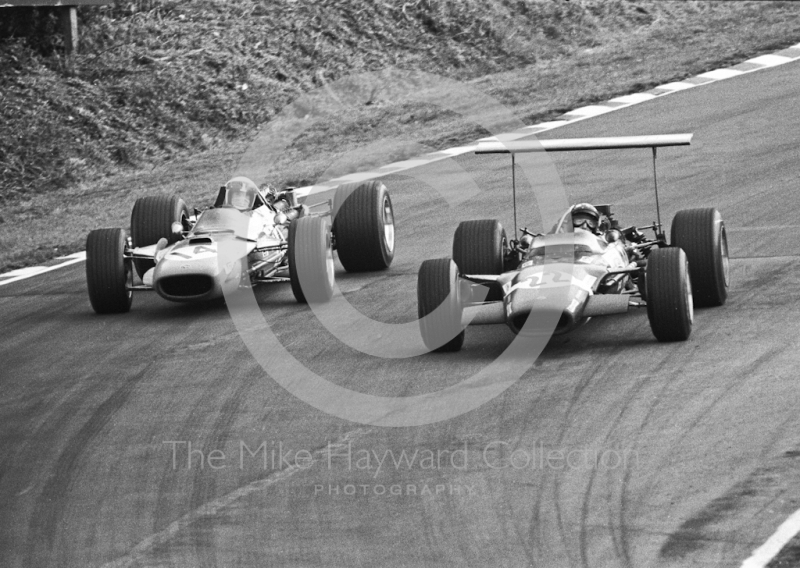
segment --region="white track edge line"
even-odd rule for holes
[[[7,278],[3,280],[0,280],[0,286],[10,284],[18,281],[49,272],[74,264],[85,261],[85,251],[82,257],[77,257],[62,263],[48,267],[42,267],[42,269],[34,273],[20,275],[15,277]]]
[[[779,526],[775,533],[761,546],[753,551],[750,557],[741,564],[741,568],[764,568],[776,557],[788,542],[800,532],[800,510],[797,510]]]

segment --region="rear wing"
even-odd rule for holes
[[[479,142],[475,154],[496,154],[503,153],[510,154],[534,152],[559,151],[597,150],[614,149],[649,148],[672,146],[685,146],[690,145],[693,135],[692,133],[684,134],[658,135],[585,138],[502,142],[498,141]]]
[[[515,237],[517,232],[515,165],[515,154],[520,153],[562,151],[599,150],[645,148],[652,148],[654,182],[657,216],[657,223],[656,233],[661,240],[665,240],[661,222],[656,167],[657,147],[686,146],[690,145],[693,136],[692,132],[679,134],[588,138],[514,141],[487,141],[479,142],[474,154],[511,154],[512,162],[512,186],[514,206]]]

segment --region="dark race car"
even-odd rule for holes
[[[456,351],[462,347],[466,324],[506,323],[516,334],[565,334],[593,317],[627,312],[630,307],[646,307],[652,331],[659,341],[685,341],[691,333],[694,306],[720,306],[726,301],[729,282],[728,251],[725,225],[718,210],[710,208],[680,210],[672,221],[670,243],[662,230],[656,183],[657,222],[647,227],[620,226],[608,205],[577,204],[568,209],[548,234],[534,234],[523,227],[520,237],[508,240],[501,224],[495,220],[463,221],[455,232],[452,258],[424,260],[418,276],[418,310],[422,337],[429,350]],[[689,145],[692,134],[620,137],[483,144],[475,153],[512,153],[538,151],[583,150],[652,147],[655,167],[656,147]],[[645,237],[644,230],[653,230],[653,238]]]
[[[385,186],[377,181],[343,185],[337,188],[333,199],[309,205],[299,203],[294,188],[279,192],[269,187],[260,190],[250,179],[237,176],[221,187],[213,207],[191,213],[183,200],[175,196],[162,195],[139,198],[134,205],[131,217],[131,237],[118,228],[92,230],[88,236],[86,270],[90,303],[97,313],[128,312],[134,291],[155,290],[162,298],[177,302],[203,302],[223,297],[225,293],[260,283],[289,282],[298,302],[325,302],[332,296],[334,279],[333,250],[337,250],[340,261],[347,271],[383,270],[391,264],[394,254],[394,218],[390,196]],[[326,204],[329,209],[316,215],[310,211]]]

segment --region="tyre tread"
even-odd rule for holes
[[[332,296],[333,290],[329,285],[327,277],[327,249],[329,245],[329,232],[327,222],[320,217],[314,216],[300,217],[289,225],[288,248],[290,283],[293,294],[299,303],[322,302],[329,300]],[[306,274],[302,279],[306,284],[305,289],[302,285],[300,273]]]
[[[501,274],[503,270],[503,242],[506,237],[505,231],[500,223],[492,218],[482,220],[461,221],[455,232],[453,243],[453,259],[459,268],[460,274]]]
[[[701,307],[723,305],[727,298],[727,288],[722,275],[719,271],[718,264],[721,260],[717,258],[718,237],[717,220],[721,221],[721,216],[716,208],[697,208],[679,211],[674,217],[671,228],[671,244],[684,250],[688,259],[692,275],[693,297],[696,306]]]
[[[126,238],[123,230],[118,228],[92,230],[87,237],[86,250],[87,257],[86,266],[87,285],[90,302],[95,312],[99,314],[122,313],[129,311],[131,304],[131,296],[127,289],[127,277],[123,252]]]
[[[449,295],[451,284],[451,259],[428,259],[422,263],[418,276],[417,294],[418,298],[418,313],[423,340],[427,346],[437,352],[456,352],[462,348],[465,337],[465,330],[458,331],[451,340],[444,344],[434,348],[437,338],[452,335],[460,326],[460,311],[457,310],[455,314],[442,311],[437,313],[435,317],[423,321],[424,318],[435,311]]]
[[[155,195],[142,197],[136,200],[131,215],[131,237],[134,248],[155,244],[162,238],[166,238],[169,244],[179,241],[179,236],[172,233],[171,225],[175,222],[180,222],[182,214],[188,217],[189,213],[188,208],[182,199],[174,195]],[[145,272],[154,266],[154,261],[146,259],[135,259],[134,264],[140,277],[143,277]]]
[[[674,247],[653,250],[648,259],[646,279],[648,316],[653,334],[661,342],[686,340],[691,333],[692,321],[686,317],[686,304],[684,278],[689,278],[689,274],[684,274],[684,268],[686,264],[686,255],[682,249]]]
[[[338,187],[334,198],[333,211],[333,232],[336,239],[337,251],[340,262],[348,272],[358,272],[384,270],[391,264],[394,254],[393,250],[386,254],[383,246],[384,230],[382,219],[383,200],[388,193],[384,184],[376,179],[370,181],[345,184]]]

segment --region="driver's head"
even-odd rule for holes
[[[226,204],[243,211],[253,208],[252,207],[258,190],[252,185],[240,180],[231,180],[226,185]]]
[[[597,209],[589,203],[580,203],[572,207],[571,214],[573,227],[583,229],[597,234],[600,223],[600,215]]]

